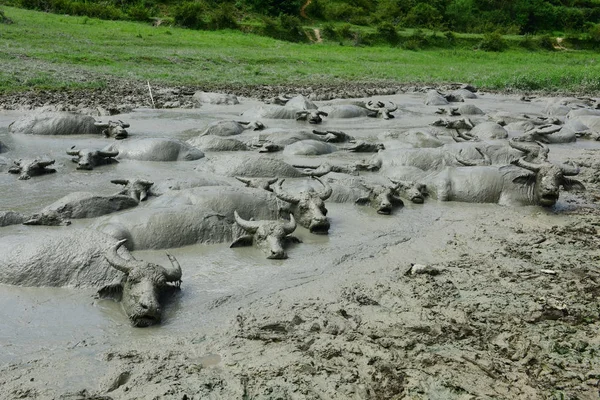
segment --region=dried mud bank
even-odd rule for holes
[[[2,320],[10,329],[0,331],[10,360],[0,367],[0,398],[75,399],[262,399],[597,399],[600,394],[600,211],[600,148],[587,141],[584,146],[558,145],[550,147],[553,162],[575,161],[582,169],[577,178],[586,185],[586,192],[562,192],[559,203],[551,208],[427,201],[422,205],[408,204],[388,217],[350,205],[328,205],[332,226],[329,238],[301,232],[304,243],[292,248],[290,260],[275,263],[251,252],[239,253],[240,260],[231,258],[232,249],[215,246],[198,258],[197,248],[174,249],[184,269],[182,289],[167,308],[164,325],[147,329],[130,328],[116,304],[93,300],[90,292],[62,289],[47,295],[0,287],[10,293],[0,298]],[[192,124],[185,115],[152,113],[145,119],[127,114],[145,130],[174,129],[167,124]],[[405,98],[394,92],[405,113],[398,115],[397,124],[407,124],[421,107],[421,97]],[[519,110],[524,106],[515,97],[482,98],[483,108]],[[75,313],[93,313],[67,335],[71,323],[62,310],[51,310],[57,297]],[[57,324],[36,321],[36,308],[56,315]],[[164,252],[139,252],[139,258],[164,257]],[[86,186],[78,174],[71,175],[69,185]],[[7,332],[12,329],[26,337],[19,341]],[[280,87],[259,97],[267,98],[281,93]],[[23,315],[5,310],[13,304]],[[85,173],[88,179],[97,179],[99,174]],[[53,337],[53,324],[62,332]],[[20,199],[7,196],[15,205]],[[364,129],[374,129],[371,120]],[[58,173],[67,173],[65,164]]]

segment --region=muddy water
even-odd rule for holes
[[[422,205],[407,204],[390,216],[377,215],[373,209],[349,204],[328,204],[331,229],[328,236],[311,235],[304,227],[293,233],[304,242],[290,246],[287,260],[266,260],[264,254],[255,248],[229,248],[227,244],[190,246],[168,250],[179,260],[183,270],[182,290],[165,296],[164,320],[160,326],[143,329],[131,328],[118,302],[94,299],[94,290],[62,288],[24,288],[0,286],[0,364],[37,359],[44,356],[65,360],[77,360],[80,373],[57,385],[67,388],[76,383],[83,383],[90,372],[103,374],[103,367],[94,362],[113,346],[131,340],[141,343],[159,343],[161,338],[197,333],[200,341],[205,327],[227,323],[230,314],[224,315],[221,308],[246,303],[254,299],[336,274],[344,274],[344,263],[372,259],[394,247],[405,243],[412,253],[428,252],[427,246],[409,247],[415,238],[426,236],[440,227],[455,223],[465,231],[471,218],[502,214],[506,209],[495,205],[470,205],[429,201]],[[21,113],[4,111],[0,116],[0,140],[9,150],[0,156],[11,159],[47,156],[56,159],[56,173],[21,182],[3,168],[0,174],[0,209],[33,212],[73,191],[86,191],[109,194],[116,190],[110,179],[141,177],[157,182],[170,178],[186,179],[203,174],[199,169],[204,161],[162,163],[127,161],[79,172],[64,151],[73,146],[80,148],[102,148],[113,140],[86,136],[58,137],[29,137],[7,134],[8,125]],[[131,124],[130,137],[171,137],[185,140],[195,135],[196,131],[214,121],[225,119],[238,119],[241,112],[258,104],[255,100],[242,99],[242,104],[235,106],[207,106],[193,110],[138,110],[118,117]],[[393,100],[399,105],[398,118],[386,121],[366,118],[342,120],[326,120],[318,129],[337,129],[359,138],[373,138],[389,129],[423,127],[440,117],[433,113],[437,108],[423,106],[423,95],[383,96],[381,100]],[[541,113],[543,103],[517,103],[515,98],[486,95],[471,101],[486,112],[501,111]],[[552,158],[563,159],[579,148],[599,148],[596,142],[580,142],[553,148]],[[135,251],[136,258],[163,264],[168,264],[165,251]],[[267,127],[313,129],[300,121],[267,121]],[[525,215],[548,219],[549,223],[557,217],[536,207],[526,207],[519,211]],[[1,228],[0,235],[37,229],[69,229],[69,227],[45,228],[16,226]],[[201,362],[212,364],[219,362],[217,355],[199,355]],[[349,155],[340,152],[331,156],[354,160],[365,158],[369,155]],[[75,220],[73,226],[85,227],[93,221]],[[249,139],[257,133],[247,132],[241,137]],[[207,158],[219,157],[218,153],[208,153]],[[232,178],[231,185],[240,184]],[[557,208],[564,206],[562,199]]]

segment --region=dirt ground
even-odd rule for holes
[[[363,234],[360,224],[347,228],[365,239],[332,254],[319,247],[303,266],[284,276],[285,262],[273,268],[273,285],[267,277],[216,297],[203,308],[185,313],[179,317],[202,320],[191,329],[171,329],[168,335],[157,334],[162,327],[152,328],[151,333],[127,333],[137,329],[122,325],[104,344],[95,340],[68,341],[16,356],[0,367],[0,399],[311,399],[462,399],[600,399],[600,180],[600,146],[552,148],[553,161],[576,161],[581,167],[579,178],[587,192],[561,193],[560,202],[551,208],[428,202],[423,208],[406,207],[374,230]],[[147,106],[149,98],[142,85],[118,94],[108,91],[74,98],[64,93],[49,93],[32,99],[27,94],[0,97],[0,109],[21,111],[50,104],[63,109],[100,108],[110,114]],[[321,97],[359,97],[405,93],[413,88],[388,86],[375,89],[304,88],[296,92],[317,93]],[[192,88],[156,88],[154,100],[158,105],[178,101],[180,107],[191,107]],[[264,99],[294,90],[290,88],[249,88],[235,94]],[[24,324],[34,324],[23,315]]]

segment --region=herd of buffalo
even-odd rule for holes
[[[256,245],[271,259],[287,259],[287,244],[301,241],[291,235],[299,224],[313,234],[328,234],[331,227],[326,202],[368,204],[383,218],[398,211],[405,201],[421,204],[432,200],[552,207],[558,201],[560,190],[586,190],[575,177],[580,171],[575,163],[561,164],[549,161],[552,146],[584,140],[597,140],[600,136],[600,105],[595,99],[570,97],[544,100],[539,115],[480,110],[477,90],[468,84],[445,91],[432,89],[421,94],[421,118],[432,117],[421,127],[394,128],[394,120],[410,118],[415,108],[389,101],[343,99],[317,102],[303,96],[278,96],[242,112],[239,120],[218,120],[198,130],[187,140],[128,133],[129,123],[118,121],[98,122],[95,117],[74,112],[42,111],[28,113],[8,125],[8,134],[30,139],[90,135],[107,138],[104,148],[65,148],[61,157],[70,156],[74,164],[67,173],[83,173],[112,164],[136,163],[153,168],[163,162],[179,163],[187,173],[157,180],[131,177],[110,180],[115,186],[114,194],[104,195],[92,192],[72,192],[32,214],[0,208],[0,278],[2,284],[26,286],[87,286],[99,288],[98,295],[120,299],[132,325],[141,327],[161,322],[160,291],[168,285],[179,287],[183,271],[177,260],[168,253],[169,267],[136,260],[130,251],[149,249],[169,249],[201,243],[231,243],[231,247]],[[56,157],[19,158],[21,149],[0,145],[0,151],[8,154],[0,168],[33,186],[41,175],[64,173],[56,170]],[[377,136],[353,136],[339,129],[335,121],[352,121],[384,124]],[[224,108],[240,104],[234,95],[200,92],[195,95],[201,102]],[[90,219],[85,228],[71,220],[84,218]],[[20,230],[9,230],[11,225],[29,225]],[[518,100],[527,105],[533,100],[525,97]],[[289,120],[283,127],[276,127],[282,119]]]

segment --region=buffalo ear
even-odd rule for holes
[[[564,189],[564,190],[568,191],[572,190],[585,191],[586,189],[585,187],[580,181],[573,179],[565,177],[563,180],[562,185]]]
[[[355,202],[355,204],[361,205],[365,205],[366,204],[370,201],[369,198],[370,197],[359,197]]]
[[[521,175],[517,176],[519,177],[514,178],[512,182],[518,184],[526,185],[533,184],[535,181],[535,174],[525,174]]]
[[[123,290],[123,285],[121,281],[117,282],[114,282],[105,286],[98,290],[97,297],[102,298],[111,298],[117,301],[121,301]]]
[[[231,243],[230,248],[240,247],[247,246],[251,246],[253,243],[253,236],[251,235],[245,235],[235,240]]]

